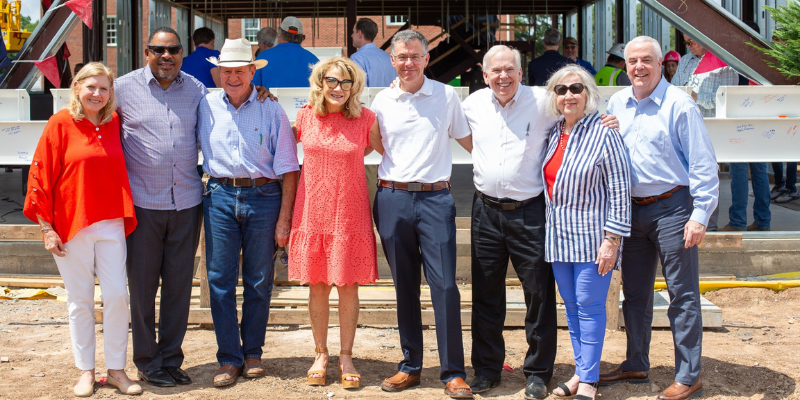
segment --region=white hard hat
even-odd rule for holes
[[[625,58],[624,53],[625,44],[621,43],[615,43],[607,52],[607,54],[610,54],[618,57],[622,59],[624,59]]]

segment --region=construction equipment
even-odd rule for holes
[[[32,33],[22,29],[21,22],[21,0],[0,0],[0,28],[7,52],[18,52],[23,46],[25,42]]]

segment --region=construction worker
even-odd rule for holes
[[[625,45],[622,43],[615,43],[607,53],[609,55],[605,66],[599,70],[595,76],[595,79],[598,86],[630,86],[631,82],[626,73],[624,54]]]

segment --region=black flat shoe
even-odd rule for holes
[[[490,379],[483,376],[477,375],[473,379],[470,383],[470,387],[473,393],[482,393],[487,391],[500,385],[500,379]]]
[[[179,367],[174,367],[168,366],[170,367],[162,367],[173,379],[177,384],[182,385],[187,385],[192,383],[191,378]]]
[[[536,377],[532,377],[535,379],[527,383],[524,394],[525,400],[539,399],[544,399],[547,395],[547,391],[545,383],[540,379]]]
[[[139,379],[153,386],[162,387],[172,387],[176,386],[176,382],[168,372],[162,368],[146,371],[139,371],[138,374]]]

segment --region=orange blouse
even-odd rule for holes
[[[51,224],[65,244],[80,230],[102,220],[124,218],[126,236],[134,230],[137,222],[120,137],[120,124],[118,116],[115,112],[110,122],[96,126],[86,118],[75,122],[68,110],[64,109],[53,115],[48,121],[34,154],[29,176],[23,214],[31,220],[38,223],[37,216]]]
[[[545,166],[544,172],[547,190],[549,198],[552,199],[552,189],[558,172],[563,162],[564,150],[562,144],[565,146],[568,140],[569,135],[561,133],[560,141],[553,155]]]

